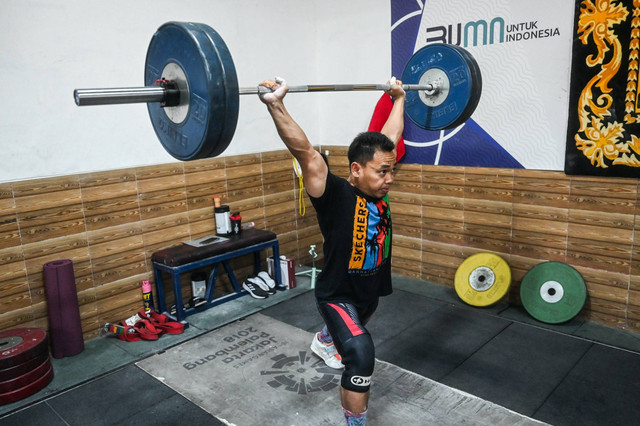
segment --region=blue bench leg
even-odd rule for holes
[[[166,307],[164,289],[164,284],[162,278],[162,271],[154,267],[154,272],[156,284],[156,294],[158,301],[158,313],[162,313],[166,311]]]
[[[213,300],[213,296],[215,287],[215,285],[217,278],[218,269],[219,265],[217,264],[216,264],[213,269],[209,277],[205,295],[207,302],[211,302]]]
[[[175,272],[173,275],[173,281],[176,309],[176,315],[177,321],[182,321],[186,317],[185,312],[184,305],[182,297],[181,287],[180,274]]]

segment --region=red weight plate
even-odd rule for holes
[[[25,362],[12,367],[6,369],[0,370],[0,382],[8,381],[14,378],[22,375],[38,367],[49,358],[48,352],[44,352],[36,357],[29,360]]]
[[[34,369],[22,375],[7,381],[0,382],[0,394],[2,394],[18,390],[30,384],[35,382],[46,374],[47,372],[52,366],[49,357],[46,360]]]
[[[18,329],[8,330],[0,333],[0,370],[4,370],[19,365],[48,351],[47,333],[39,328],[22,328]]]
[[[41,390],[50,383],[53,378],[54,374],[52,366],[45,373],[44,375],[32,383],[22,388],[8,393],[0,394],[0,405],[8,404],[14,402],[21,400],[34,394]]]

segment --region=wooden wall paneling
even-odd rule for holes
[[[324,146],[317,149],[324,154],[327,150],[329,151],[328,160],[331,173],[332,173],[339,177],[348,178],[349,174],[348,146]]]
[[[571,179],[562,172],[557,172],[537,170],[530,170],[522,169],[514,172],[513,202],[517,204],[523,204],[553,207],[561,209],[568,209],[571,186]]]
[[[190,239],[194,240],[200,238],[211,236],[216,234],[216,226],[214,216],[214,206],[212,200],[210,208],[202,208],[195,210],[191,210],[188,212],[189,228]]]
[[[232,211],[238,210],[234,206],[235,202],[264,196],[261,158],[261,154],[248,154],[235,156],[225,157],[226,172],[227,180],[227,188],[228,198],[225,204],[229,204]]]
[[[465,244],[472,247],[480,248],[487,251],[510,254],[511,248],[512,204],[513,180],[513,170],[485,168],[465,168],[464,203],[464,230]]]
[[[146,220],[141,222],[141,229],[143,233],[143,239],[145,250],[145,257],[147,261],[147,270],[152,271],[151,258],[154,252],[191,240],[189,229],[189,220],[188,213],[170,215],[169,216]]]
[[[22,325],[23,322],[28,322],[24,326],[33,325],[29,323],[33,318],[31,310],[31,297],[23,255],[21,246],[0,249],[0,331]]]
[[[587,284],[589,295],[584,315],[593,320],[613,326],[624,327],[627,321],[628,302],[619,303],[621,290],[629,280],[631,265],[634,226],[637,197],[637,181],[628,179],[599,179],[592,177],[572,177],[569,204],[567,263],[580,268]],[[612,273],[621,277],[622,284],[617,285],[615,280],[607,279]]]
[[[566,261],[566,246],[568,231],[568,214],[570,187],[570,178],[563,173],[533,170],[519,170],[514,174],[512,235],[512,254],[541,260]]]
[[[420,279],[422,270],[422,240],[418,238],[403,236],[397,234],[393,236],[392,261],[392,271],[406,277]]]
[[[466,167],[464,173],[465,177],[464,194],[465,199],[489,200],[499,202],[511,203],[513,194],[514,182],[514,169],[481,168],[473,167]]]
[[[592,268],[629,274],[630,270],[631,251],[633,242],[633,232],[634,216],[603,211],[582,210],[577,208],[569,209],[568,228],[567,263]]]
[[[31,310],[31,299],[22,249],[13,192],[11,184],[0,184],[0,331],[14,327],[32,319]],[[13,314],[17,312],[24,313],[29,312],[29,316]]]
[[[407,236],[418,239],[422,239],[422,214],[421,197],[419,193],[411,192],[401,192],[394,189],[389,193],[389,202],[391,211],[393,236]]]
[[[637,179],[609,178],[605,178],[578,176],[573,176],[571,179],[570,202],[570,208],[603,212],[616,213],[632,215],[636,213],[636,205],[638,193],[638,186]]]
[[[13,183],[16,210],[22,241],[22,245],[75,234],[80,234],[86,232],[78,176],[67,176],[58,178],[42,179]]]
[[[630,269],[629,286],[629,292],[627,306],[627,323],[630,329],[636,332],[640,332],[640,208],[639,204],[640,196],[640,192],[636,201],[635,214],[632,254]]]
[[[136,223],[141,219],[135,170],[129,169],[79,175],[79,180],[86,226],[88,231],[92,231],[125,224]]]
[[[465,168],[460,167],[423,165],[422,168],[422,175],[421,179],[422,185],[422,194],[429,195],[433,195],[463,199],[464,197],[465,173]]]
[[[422,208],[421,231],[421,237],[426,241],[432,241],[449,244],[462,245],[464,237],[464,199],[452,197],[435,195],[422,194],[420,204]]]
[[[213,196],[221,196],[221,202],[224,204],[227,198],[226,170],[224,157],[217,157],[187,162],[184,164],[185,172],[185,180],[187,204],[189,215],[189,222],[191,237],[195,239],[215,234],[214,205]]]
[[[392,214],[393,234],[411,236],[418,239],[422,237],[422,211],[420,194],[421,186],[421,165],[399,165],[391,190],[389,194],[390,207]]]
[[[509,254],[511,250],[512,203],[508,202],[502,202],[487,200],[464,199],[464,245],[499,254]]]
[[[0,250],[6,248],[20,246],[21,244],[21,239],[18,225],[18,221],[12,188],[10,184],[0,184]]]
[[[587,298],[584,310],[580,313],[587,318],[597,318],[597,321],[622,328],[626,322],[626,317],[629,283],[630,278],[628,273],[621,273],[613,271],[598,269],[576,265],[573,265],[582,276],[585,282],[587,290]]]
[[[294,173],[293,166],[293,157],[288,150],[283,150],[279,151],[262,153],[262,167],[264,195],[272,195],[278,193],[290,191],[294,191],[294,178],[297,183],[297,178]]]
[[[394,182],[391,188],[390,194],[395,192],[408,193],[418,195],[421,193],[422,185],[422,166],[418,164],[406,164],[400,163],[396,165],[396,172],[394,178]]]
[[[512,241],[511,254],[542,260],[566,262],[566,248],[568,232],[568,209],[564,209],[534,204],[524,204],[514,203],[512,211]]]
[[[465,248],[460,246],[431,241],[423,241],[422,246],[422,268],[421,275],[423,280],[450,287],[454,287],[455,273],[462,262],[470,255],[479,251],[475,249]]]
[[[630,279],[629,294],[627,308],[627,324],[632,331],[640,332],[640,276],[637,274],[631,274]]]
[[[141,167],[136,169],[137,185],[141,216],[142,220],[156,218],[187,212],[187,200],[185,192],[185,179],[183,163],[172,163],[168,164]]]
[[[538,259],[533,259],[529,257],[516,255],[512,255],[505,259],[510,267],[512,279],[508,295],[509,302],[516,305],[521,305],[520,294],[520,286],[523,278],[530,269],[536,265],[543,262]]]
[[[434,166],[422,166],[421,180],[422,232],[422,238],[426,241],[433,241],[448,244],[462,245],[464,236],[464,168],[458,167]]]
[[[147,271],[143,237],[139,224],[116,226],[88,233],[89,249],[91,260],[94,283],[98,286],[133,276],[144,275]]]
[[[289,232],[295,227],[297,212],[297,205],[295,201],[295,196],[292,190],[285,192],[269,195],[265,195],[264,199],[265,209],[264,207],[266,228],[267,229],[278,234]]]
[[[0,313],[0,331],[8,330],[13,328],[34,327],[36,326],[34,319],[33,308],[31,305],[27,307],[12,309],[8,311]]]

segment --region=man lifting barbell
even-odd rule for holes
[[[404,105],[406,95],[400,81],[390,80],[388,94],[394,99],[394,106],[381,132],[362,132],[354,139],[348,150],[349,178],[345,179],[332,174],[320,153],[314,149],[304,132],[287,111],[283,101],[289,88],[283,79],[277,77],[275,81],[264,81],[259,85],[269,88],[270,92],[260,94],[260,99],[266,104],[280,137],[301,166],[307,192],[316,211],[320,228],[324,239],[324,265],[315,288],[317,307],[325,322],[323,330],[316,334],[311,345],[312,351],[321,357],[330,368],[345,368],[341,381],[341,402],[348,425],[365,425],[371,377],[374,369],[375,357],[373,341],[365,326],[377,307],[379,297],[391,294],[391,219],[388,198],[388,193],[394,180],[396,157],[395,147],[404,130]]]

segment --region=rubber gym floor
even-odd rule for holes
[[[374,338],[377,358],[430,379],[471,394],[537,420],[555,425],[637,425],[640,413],[637,397],[640,393],[640,335],[576,318],[561,325],[547,325],[532,318],[521,308],[501,302],[488,308],[474,308],[460,301],[453,289],[394,275],[394,294],[382,299],[378,310],[367,327]],[[189,317],[189,326],[182,335],[164,335],[156,342],[123,342],[110,336],[104,336],[87,342],[82,353],[71,358],[53,359],[55,377],[48,387],[36,394],[16,403],[0,406],[0,425],[56,425],[145,424],[149,425],[182,424],[226,424],[142,370],[134,363],[258,312],[309,332],[317,331],[323,322],[317,313],[308,277],[299,276],[297,288],[281,292],[264,300],[242,297]],[[277,423],[265,419],[265,425]],[[424,424],[417,418],[415,424]]]

